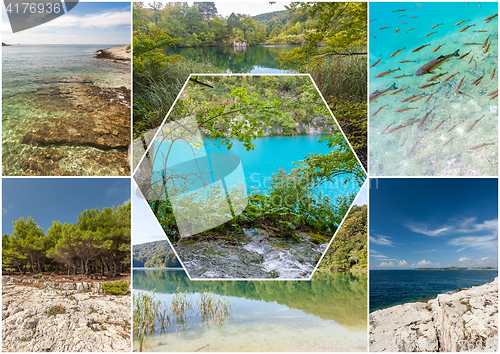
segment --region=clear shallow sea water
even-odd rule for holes
[[[498,275],[498,270],[386,270],[370,270],[369,278],[370,288],[370,312],[386,308],[405,303],[423,301],[433,298],[440,294],[460,290],[458,289],[482,285],[493,281]]]
[[[367,317],[366,313],[367,279],[366,274],[360,274],[320,272],[316,273],[311,281],[190,281],[183,270],[152,270],[134,269],[133,274],[134,292],[155,290],[156,297],[170,308],[174,294],[178,288],[187,293],[186,299],[194,305],[182,319],[172,314],[171,324],[165,332],[156,331],[154,335],[147,336],[145,340],[145,351],[165,352],[226,351],[303,351],[366,351],[366,339]],[[222,297],[231,304],[230,314],[222,324],[210,324],[202,321],[198,307],[200,300],[200,295],[204,290],[218,298]],[[134,340],[134,349],[138,349],[138,343]]]
[[[418,176],[455,175],[497,175],[498,165],[498,145],[497,141],[498,99],[489,99],[488,94],[498,89],[498,18],[487,24],[484,19],[499,12],[497,3],[418,3],[426,6],[420,7],[415,3],[370,3],[369,65],[382,58],[381,62],[369,70],[369,91],[383,90],[395,83],[397,88],[406,90],[393,96],[388,94],[369,104],[369,167],[371,175],[395,176],[400,175]],[[458,48],[460,56],[471,51],[468,56],[460,60],[453,56],[431,75],[415,76],[416,71],[426,63],[442,55],[454,53]],[[381,134],[388,126],[395,127],[410,119],[420,119],[432,110],[424,126],[419,128],[414,124],[389,134]],[[400,103],[401,99],[422,93],[427,96],[415,102]],[[388,76],[374,78],[378,73],[401,68]],[[484,54],[482,45],[488,37],[491,44],[488,52]],[[439,81],[427,82],[430,77],[442,73],[446,73]],[[472,82],[484,74],[484,78],[479,85],[473,87]],[[440,82],[430,88],[418,89],[419,85]],[[464,80],[458,94],[453,92],[464,75]],[[416,109],[398,113],[394,110],[407,107]],[[411,51],[427,43],[428,46],[416,52]],[[456,73],[454,77],[445,83],[441,80]],[[475,25],[464,32],[458,31],[468,25]],[[373,117],[371,115],[384,105],[383,109]],[[400,53],[391,58],[390,55],[401,49]],[[400,75],[412,75],[404,78],[393,78]],[[454,24],[469,19],[458,27]],[[482,144],[489,144],[479,148],[469,149]],[[431,51],[443,43],[439,51]],[[415,61],[410,63],[398,63],[404,60]],[[464,43],[479,43],[479,45],[464,45]],[[470,126],[478,120],[477,124],[469,131]],[[495,78],[489,79],[495,69]],[[411,148],[419,142],[411,154]],[[438,28],[430,28],[442,23]],[[431,99],[425,102],[433,92]],[[393,12],[400,9],[407,11]]]
[[[46,122],[46,119],[54,117],[70,117],[72,113],[71,106],[65,104],[64,97],[58,97],[51,94],[51,90],[60,85],[70,84],[80,81],[85,77],[95,81],[93,85],[110,88],[124,86],[130,89],[131,85],[131,74],[129,65],[94,58],[95,52],[100,49],[117,46],[120,44],[100,45],[14,45],[2,47],[2,98],[3,174],[8,175],[15,175],[19,173],[19,159],[9,159],[9,156],[21,156],[27,158],[33,153],[42,153],[46,148],[19,143],[26,132]],[[78,165],[75,161],[87,155],[101,154],[100,150],[92,147],[84,146],[56,146],[53,150],[64,155],[73,157],[64,168],[78,175],[98,174],[96,175],[116,174],[111,165],[103,171],[102,167]],[[57,103],[57,107],[51,106],[50,101]]]

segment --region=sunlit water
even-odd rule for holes
[[[168,55],[178,54],[188,58],[200,61],[209,61],[216,65],[224,68],[228,68],[228,73],[274,74],[291,73],[279,67],[279,63],[276,59],[297,47],[299,46],[249,46],[245,49],[235,50],[235,47],[207,47],[185,48],[170,48],[166,51]]]
[[[498,89],[498,22],[497,17],[487,24],[484,19],[498,12],[497,3],[421,3],[422,7],[415,3],[370,3],[370,66],[382,58],[381,62],[370,69],[369,93],[388,88],[395,82],[397,89],[407,89],[395,95],[387,94],[370,103],[369,134],[369,167],[371,175],[469,175],[473,176],[497,175],[498,165],[497,123],[498,115],[498,99],[491,99],[488,94]],[[440,56],[454,53],[458,48],[460,56],[470,51],[468,56],[459,60],[454,56],[431,74],[416,76],[416,71],[426,63]],[[417,123],[388,134],[382,134],[387,127],[394,128],[411,119],[420,119],[432,110],[427,120],[419,129]],[[415,102],[401,102],[403,98],[422,93],[427,96]],[[438,81],[426,82],[430,77],[446,72]],[[375,78],[377,74],[401,68],[387,76]],[[489,36],[490,49],[484,54],[483,44]],[[476,86],[470,84],[484,74],[484,79]],[[423,89],[417,87],[434,82],[439,84]],[[400,113],[394,111],[405,107],[416,108]],[[453,92],[463,77],[463,83],[457,93]],[[451,80],[443,83],[444,78],[457,73]],[[416,52],[411,52],[426,43],[428,46]],[[475,25],[462,32],[458,32],[469,25]],[[401,75],[412,75],[404,78],[393,78]],[[390,58],[398,49],[404,50]],[[460,25],[455,24],[465,20],[470,20]],[[385,105],[375,116],[370,116]],[[478,43],[478,45],[467,45],[463,43]],[[414,61],[407,63],[399,63],[405,60]],[[431,51],[441,45],[439,51]],[[496,75],[490,79],[494,69]]]
[[[93,85],[110,88],[124,86],[131,89],[130,65],[94,58],[96,50],[117,46],[118,45],[14,45],[2,47],[2,103],[3,175],[16,175],[20,173],[19,157],[28,158],[31,154],[44,152],[48,148],[20,143],[25,133],[54,117],[73,117],[74,112],[69,104],[65,103],[64,98],[51,93],[53,89],[59,85],[70,84],[75,81],[80,82],[85,79],[96,80]],[[87,155],[98,156],[104,154],[117,155],[116,151],[111,150],[106,152],[89,146],[50,146],[54,151],[70,158],[60,162],[61,168],[77,175],[114,175],[119,173],[112,165],[104,167],[90,164],[86,159]],[[53,106],[50,102],[58,103]]]
[[[157,298],[170,308],[174,292],[179,288],[187,292],[187,298],[193,305],[192,311],[188,311],[185,317],[178,322],[174,315],[166,332],[160,333],[159,326],[156,333],[145,339],[145,351],[177,352],[210,351],[366,351],[367,323],[367,274],[355,275],[348,273],[317,273],[311,281],[189,281],[183,270],[142,270],[134,269],[133,276],[134,292],[155,290]],[[202,322],[198,309],[202,291],[207,291],[230,302],[231,306],[230,316],[221,324],[208,325]],[[134,349],[138,349],[138,343],[134,339]]]

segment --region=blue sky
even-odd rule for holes
[[[52,224],[54,220],[63,223],[77,223],[77,217],[85,210],[96,208],[100,210],[107,207],[122,205],[130,201],[130,179],[126,178],[2,178],[2,234],[12,234],[12,223],[22,217],[26,219],[30,216],[42,228],[46,231]]]
[[[498,266],[498,183],[496,178],[446,178],[394,179],[380,178],[371,180],[369,201],[370,205],[369,219],[370,257],[370,269],[408,269],[417,267],[482,266]]]
[[[5,6],[2,6],[2,41],[9,44],[105,44],[126,45],[130,44],[131,38],[131,3],[114,1],[104,2],[80,2],[70,11],[62,16],[44,24],[21,32],[13,33],[7,16]]]

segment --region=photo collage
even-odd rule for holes
[[[453,352],[469,351],[498,352],[498,2],[434,1],[324,1],[314,2],[278,1],[208,2],[93,0],[4,0],[2,10],[1,94],[2,298],[1,348],[3,352]]]

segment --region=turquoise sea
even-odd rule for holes
[[[386,89],[394,85],[403,91],[393,95],[385,94],[369,104],[369,167],[371,175],[396,176],[478,176],[497,175],[498,163],[497,123],[498,119],[498,101],[492,93],[498,89],[498,17],[487,23],[485,19],[498,13],[498,4],[494,2],[485,3],[461,2],[415,3],[402,2],[383,3],[371,2],[369,10],[369,66],[369,93]],[[431,74],[416,76],[417,70],[427,63],[439,57],[457,52],[460,56],[470,53],[462,59],[453,55]],[[405,98],[420,94],[413,102],[400,102]],[[427,119],[419,128],[417,119],[421,119],[430,112]],[[437,74],[445,74],[433,81],[426,81]],[[422,85],[437,83],[427,88],[418,88]],[[471,84],[484,75],[478,85]],[[457,91],[457,87],[463,78],[462,86]],[[442,82],[453,74],[457,74],[447,81]],[[395,111],[405,108],[410,109],[402,112]],[[390,133],[391,128],[399,128]],[[394,70],[386,75],[382,73]]]
[[[439,294],[456,291],[462,288],[467,288],[482,285],[493,281],[498,275],[498,270],[370,270],[369,276],[370,290],[370,312],[409,302],[415,302],[424,301],[435,297]]]

